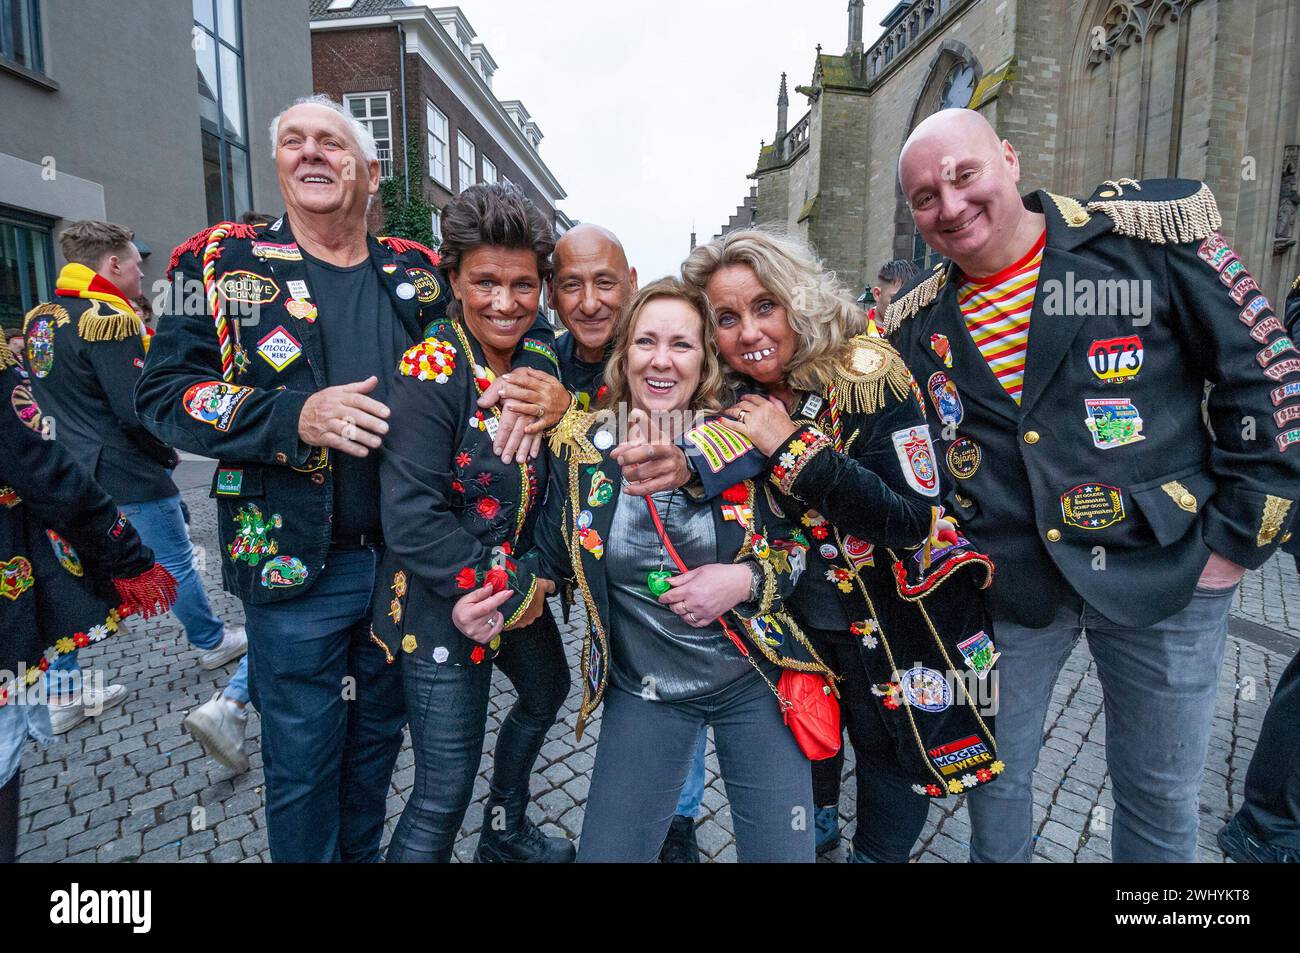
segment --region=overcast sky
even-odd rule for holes
[[[780,73],[789,72],[791,125],[805,114],[809,102],[792,87],[809,84],[817,43],[828,53],[842,54],[847,43],[847,0],[658,0],[651,2],[604,0],[461,0],[460,6],[499,66],[493,87],[500,100],[521,99],[544,133],[540,153],[569,195],[560,206],[570,217],[607,226],[620,235],[643,282],[677,271],[688,250],[693,222],[702,242],[715,235],[747,193],[761,142],[773,139]],[[896,0],[866,0],[864,40],[869,45],[881,34],[878,24]]]

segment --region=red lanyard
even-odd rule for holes
[[[685,573],[689,571],[667,535],[663,522],[650,496],[648,494],[644,499],[653,521],[660,540],[672,561],[681,573]],[[732,630],[724,619],[720,617],[716,620],[721,626],[728,637],[745,658],[749,656],[749,652],[744,644]]]

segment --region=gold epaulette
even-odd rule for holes
[[[881,324],[881,332],[887,336],[893,334],[905,320],[915,316],[923,308],[933,303],[937,298],[947,279],[947,264],[942,262],[936,265],[932,274],[905,294],[891,303]]]
[[[838,369],[833,383],[837,402],[841,410],[852,413],[873,413],[884,407],[886,387],[900,400],[905,398],[911,391],[911,376],[899,353],[884,339],[860,335],[851,339],[845,360]]]
[[[1219,229],[1223,223],[1212,190],[1204,183],[1191,195],[1166,199],[1141,197],[1143,185],[1130,179],[1121,179],[1106,185],[1086,206],[1089,211],[1105,214],[1112,220],[1114,232],[1128,237],[1139,238],[1156,244],[1185,243],[1204,240]],[[1125,197],[1124,185],[1132,190],[1133,196]],[[1160,179],[1146,185],[1164,184]]]
[[[1300,292],[1300,275],[1297,275],[1291,286],[1291,292]]]
[[[137,336],[141,334],[142,324],[141,319],[132,311],[122,312],[103,302],[96,300],[92,300],[89,307],[82,313],[78,323],[78,335],[84,340],[92,342],[113,341],[122,341],[133,335]]]
[[[47,302],[36,306],[25,315],[22,329],[25,335],[32,321],[39,317],[51,317],[56,327],[61,327],[70,321],[69,312],[62,306],[53,302]]]
[[[552,453],[559,459],[565,461],[573,460],[581,464],[600,464],[602,457],[587,435],[595,423],[596,415],[582,410],[575,399],[559,422],[547,435],[548,445]]]
[[[17,365],[15,356],[7,345],[0,347],[0,371],[6,370]]]

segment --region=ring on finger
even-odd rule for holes
[[[697,623],[700,621],[697,617],[694,612],[687,612],[687,618],[693,623]]]

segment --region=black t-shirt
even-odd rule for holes
[[[356,266],[340,267],[317,260],[304,253],[309,282],[314,297],[325,358],[325,374],[328,387],[354,383],[375,375],[380,383],[367,396],[386,404],[391,379],[402,355],[411,342],[370,259]],[[373,451],[362,460],[340,452],[332,453],[334,494],[332,538],[351,539],[364,534],[378,534],[381,529],[380,508],[379,451]]]
[[[572,333],[565,333],[556,341],[556,350],[559,361],[562,381],[569,390],[576,393],[579,406],[586,410],[596,403],[598,393],[603,384],[605,361],[595,364],[584,361],[577,355],[577,342]]]

